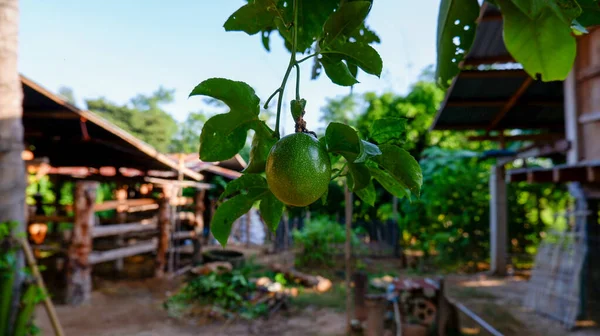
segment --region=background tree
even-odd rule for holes
[[[141,94],[131,99],[130,104],[119,105],[109,101],[103,97],[95,99],[87,99],[86,102],[88,109],[99,114],[162,152],[166,152],[169,148],[173,137],[177,131],[177,123],[169,113],[162,109],[161,105],[172,102],[174,90],[167,90],[161,87],[150,96]]]
[[[72,105],[76,105],[76,102],[74,93],[72,89],[68,87],[63,86],[59,88],[58,93],[59,95],[69,103]]]
[[[204,112],[190,112],[184,122],[180,123],[177,131],[169,147],[169,152],[182,153],[198,153],[199,149],[199,134],[204,124],[208,118]]]

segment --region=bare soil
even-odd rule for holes
[[[176,336],[199,335],[285,335],[289,336],[302,335],[344,335],[345,314],[328,309],[318,309],[310,307],[300,310],[277,313],[268,320],[220,322],[206,325],[199,325],[198,321],[182,321],[168,316],[162,304],[171,291],[175,290],[180,282],[176,280],[165,280],[147,279],[149,280],[106,282],[100,284],[99,289],[93,292],[92,298],[89,303],[76,307],[61,305],[57,306],[57,313],[67,335],[104,336],[114,335],[125,336],[146,336],[163,335]],[[37,324],[42,330],[41,335],[53,335],[51,325],[41,304],[36,311]]]

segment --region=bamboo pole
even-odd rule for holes
[[[352,194],[349,189],[346,182],[344,186],[345,194],[345,229],[346,233],[345,252],[345,273],[346,301],[346,326],[348,333],[351,327],[352,293],[350,289],[351,277],[351,237],[352,215],[353,210],[352,207]]]
[[[43,291],[44,295],[44,304],[49,318],[53,327],[56,336],[63,336],[64,333],[53,304],[49,296],[42,277],[37,266],[36,260],[33,254],[31,247],[26,239],[22,238],[19,240],[25,255],[28,264],[32,271],[34,277],[39,288]]]

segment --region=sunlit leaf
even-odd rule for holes
[[[237,195],[227,200],[218,206],[212,219],[210,227],[213,235],[224,248],[231,232],[232,225],[236,219],[247,213],[252,208],[253,204],[267,193],[269,189],[250,189],[248,193]]]
[[[476,21],[479,15],[480,9],[478,0],[441,0],[438,18],[437,37],[437,63],[436,74],[437,84],[445,88],[448,87],[450,82],[459,72],[459,63],[466,55],[471,47],[475,36],[476,28]]]
[[[267,183],[264,177],[258,174],[244,174],[238,178],[233,180],[227,184],[224,191],[220,197],[221,200],[229,196],[244,190],[253,189],[267,189]]]
[[[371,1],[352,1],[350,2],[345,2],[336,12],[332,13],[323,26],[324,39],[327,44],[343,36],[346,36],[350,34],[360,27],[367,16],[371,8]]]
[[[386,170],[392,176],[418,198],[420,194],[420,189],[423,183],[423,177],[420,165],[407,151],[397,146],[388,144],[379,146],[382,153],[382,155],[374,157],[373,160]]]
[[[327,53],[331,53],[340,55],[340,57],[348,62],[348,68],[350,63],[357,66],[367,73],[374,75],[379,77],[382,71],[383,63],[381,58],[377,51],[374,48],[367,44],[346,42],[347,43],[333,43],[330,48],[327,49]],[[355,77],[355,73],[349,72]]]
[[[581,8],[577,1],[573,0],[511,0],[512,2],[520,11],[531,19],[535,19],[547,9],[551,9],[564,23],[569,24],[582,13]]]
[[[374,121],[371,127],[370,134],[370,138],[379,144],[387,144],[404,145],[406,138],[406,126],[407,120],[404,118],[382,118]]]
[[[244,171],[246,173],[260,173],[264,172],[267,158],[271,149],[278,139],[274,135],[270,128],[262,121],[256,121],[255,131],[252,142],[249,161],[247,167]]]
[[[268,27],[272,26],[276,13],[276,11],[270,7],[268,1],[256,1],[252,0],[247,4],[241,7],[228,18],[224,25],[225,31],[243,31],[250,35],[253,35]]]
[[[366,187],[359,190],[354,191],[354,192],[362,201],[371,206],[374,206],[376,199],[376,191],[374,185],[370,179],[369,182]]]
[[[406,197],[410,199],[410,190],[405,186],[399,182],[387,172],[380,169],[378,167],[368,166],[369,169],[373,178],[379,182],[384,189],[393,195],[399,198]]]
[[[347,65],[343,61],[339,60],[331,60],[326,57],[321,57],[320,62],[324,69],[326,74],[331,80],[334,83],[341,86],[351,86],[357,83],[359,83],[356,79],[351,73]]]
[[[281,220],[284,208],[284,204],[275,197],[271,191],[266,192],[261,201],[259,207],[262,218],[272,232],[275,232]]]
[[[332,122],[327,127],[325,136],[328,150],[330,152],[342,155],[348,162],[354,162],[361,153],[361,144],[356,130],[345,124],[336,122]]]

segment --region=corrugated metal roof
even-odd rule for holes
[[[500,10],[489,3],[485,2],[482,7],[476,35],[472,46],[464,61],[464,65],[472,65],[487,64],[515,62],[506,48],[503,39],[503,22]]]
[[[466,130],[484,130],[488,128],[506,104],[529,76],[522,70],[488,70],[484,71],[464,70],[455,79],[446,97],[431,128],[437,130],[461,129]],[[548,82],[534,81],[495,127],[495,129],[531,129],[564,130],[563,100],[563,82]]]

